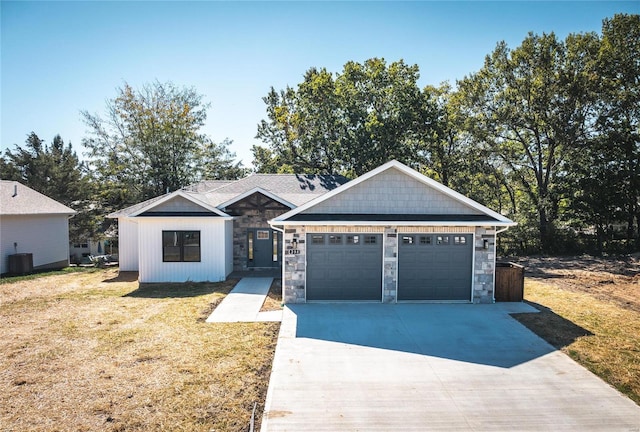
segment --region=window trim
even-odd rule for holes
[[[162,262],[170,263],[189,262],[202,262],[201,252],[202,246],[201,231],[197,230],[162,230]],[[186,233],[192,234],[197,232],[198,238],[197,250],[198,252],[198,260],[185,260],[185,250],[184,239]],[[170,246],[173,247],[178,247],[180,252],[179,260],[170,260],[166,259],[166,255],[165,248],[169,246],[165,246],[165,233],[177,235],[177,246]],[[189,247],[194,247],[192,246],[186,246]]]

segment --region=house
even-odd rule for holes
[[[511,220],[396,161],[391,161],[350,182],[271,220],[271,226],[284,232],[283,299],[285,303],[299,303],[309,301],[427,301],[489,303],[494,301],[496,234],[514,224]]]
[[[1,258],[0,273],[9,273],[9,256],[15,254],[32,254],[34,270],[63,268],[69,265],[69,234],[68,221],[76,212],[70,208],[18,182],[1,180],[0,185],[0,244]]]
[[[221,281],[233,270],[282,268],[284,301],[291,304],[312,301],[433,301],[486,303],[494,300],[496,234],[516,224],[511,220],[396,161],[392,161],[350,182],[339,176],[268,175],[256,174],[237,181],[209,181],[149,200],[109,215],[119,220],[120,270],[139,271],[140,282],[195,281]]]
[[[105,239],[96,239],[92,238],[70,243],[70,254],[72,262],[82,263],[83,262],[90,262],[89,258],[90,256],[111,255],[117,255],[117,242],[114,238],[108,237]]]
[[[205,181],[177,191],[163,195],[113,213],[109,217],[118,219],[119,243],[119,263],[121,271],[138,271],[140,282],[220,281],[225,279],[233,270],[270,269],[282,267],[282,236],[280,232],[271,228],[268,223],[270,219],[297,207],[347,182],[346,177],[329,175],[288,175],[254,174],[239,180],[231,181]]]

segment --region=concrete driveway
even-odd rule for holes
[[[640,432],[640,407],[563,354],[552,347],[509,316],[508,312],[533,311],[527,304],[465,305],[423,304],[355,304],[338,303],[296,305],[285,307],[281,331],[276,351],[261,431],[423,431],[434,430],[485,431],[615,431]]]

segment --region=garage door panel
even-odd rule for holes
[[[365,243],[365,235],[315,234],[308,234],[307,239],[307,300],[381,300],[382,280],[382,235],[367,235],[376,239]]]
[[[472,244],[473,236],[469,234],[408,234],[399,236],[398,271],[398,300],[433,300],[437,301],[458,300],[470,301],[471,297],[472,257]]]

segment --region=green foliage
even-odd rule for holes
[[[272,88],[263,100],[267,106],[267,119],[260,122],[257,135],[269,147],[253,146],[254,164],[258,171],[280,172],[289,170],[308,173],[340,173],[350,176],[360,175],[392,159],[396,159],[414,165],[422,131],[430,124],[426,102],[416,82],[419,76],[417,66],[409,66],[400,61],[387,65],[383,59],[374,58],[362,63],[348,62],[341,73],[333,75],[325,69],[310,68],[305,74],[303,82],[294,89],[289,87],[279,92]]]
[[[97,215],[91,203],[94,188],[84,164],[80,162],[70,143],[66,147],[60,135],[56,135],[49,146],[32,131],[28,136],[24,147],[16,145],[14,151],[8,150],[0,160],[0,165],[3,179],[18,181],[23,184],[51,198],[64,204],[78,212],[69,222],[70,236],[70,241],[77,241],[94,237],[99,230]]]
[[[539,244],[542,250],[552,250],[554,238],[554,224],[559,218],[558,208],[566,182],[567,173],[566,164],[570,154],[580,147],[587,144],[591,136],[593,100],[588,77],[590,56],[597,51],[597,38],[594,34],[572,35],[562,42],[553,33],[540,36],[531,33],[518,48],[510,50],[505,43],[499,43],[493,53],[486,57],[483,69],[458,82],[463,109],[468,114],[467,127],[476,143],[509,182],[518,186],[526,196],[537,216]]]
[[[228,148],[230,141],[217,144],[201,132],[206,120],[209,105],[203,102],[203,97],[191,88],[180,88],[171,83],[156,82],[144,86],[137,91],[127,84],[120,88],[116,97],[107,101],[106,118],[83,111],[82,115],[91,135],[83,140],[83,145],[89,150],[88,154],[96,179],[101,185],[101,200],[105,213],[170,191],[174,191],[208,176],[216,178],[237,178],[245,173],[238,163],[232,163],[235,156]]]

